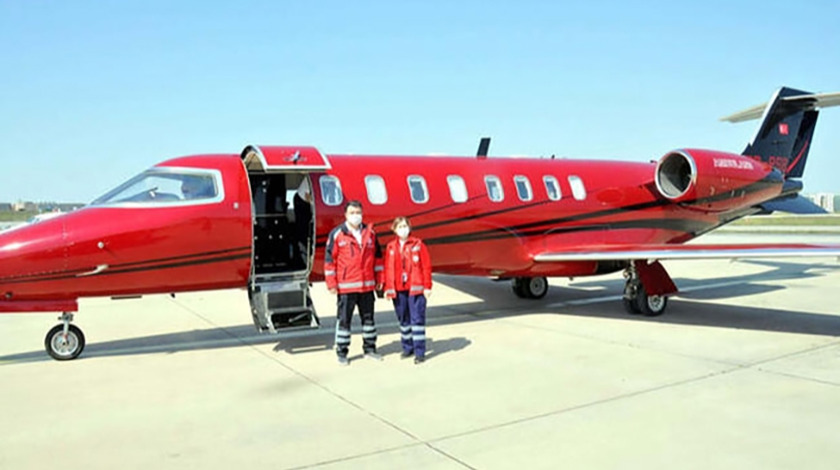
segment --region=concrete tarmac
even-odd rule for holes
[[[381,362],[361,359],[361,336],[354,332],[350,367],[339,367],[332,349],[335,302],[321,283],[314,285],[314,301],[323,321],[322,328],[275,336],[255,334],[244,290],[218,291],[127,300],[83,299],[76,323],[87,334],[88,346],[79,360],[55,362],[43,352],[43,336],[55,322],[51,314],[0,314],[0,469],[71,468],[100,469],[198,468],[202,469],[511,468],[698,468],[838,468],[840,441],[834,425],[840,421],[840,263],[835,259],[796,259],[792,260],[666,262],[666,267],[682,291],[659,318],[626,315],[620,303],[623,281],[620,274],[571,280],[554,278],[549,295],[538,301],[515,298],[508,283],[476,278],[437,276],[428,314],[430,349],[427,362],[419,366],[399,358],[399,333],[389,302],[376,301]],[[823,241],[839,242],[836,238],[722,235],[698,242]]]

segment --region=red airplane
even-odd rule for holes
[[[659,260],[840,255],[840,245],[684,245],[689,240],[746,215],[775,210],[806,212],[812,209],[798,193],[819,109],[840,104],[840,93],[816,94],[781,87],[769,103],[723,118],[732,122],[762,118],[761,126],[743,154],[694,149],[671,150],[656,162],[593,161],[546,158],[486,158],[490,139],[482,139],[477,157],[417,157],[324,155],[311,146],[248,146],[241,153],[192,156],[165,161],[136,176],[77,211],[0,233],[0,312],[63,312],[59,323],[46,334],[45,349],[57,360],[75,359],[86,345],[82,331],[71,323],[80,297],[121,296],[247,287],[255,326],[261,333],[319,324],[308,294],[309,282],[323,280],[323,250],[329,229],[344,221],[343,204],[354,198],[364,203],[365,222],[373,224],[385,241],[391,219],[401,214],[410,217],[414,232],[428,244],[435,272],[511,279],[514,293],[526,299],[546,296],[549,276],[577,277],[625,271],[624,305],[631,314],[660,315],[677,289]]]

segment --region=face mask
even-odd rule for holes
[[[347,217],[347,221],[352,225],[358,227],[362,222],[362,215],[360,214],[352,214]]]
[[[411,230],[407,227],[400,227],[396,229],[396,233],[398,237],[403,239],[407,238],[408,235],[410,231]]]

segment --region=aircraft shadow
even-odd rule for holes
[[[331,334],[327,339],[324,335],[313,335],[311,336],[285,339],[281,339],[272,350],[276,352],[283,352],[294,355],[298,354],[328,350],[332,350],[334,345],[334,338]],[[469,339],[462,337],[456,337],[444,339],[437,339],[434,335],[430,334],[426,344],[426,359],[430,359],[447,353],[461,350],[467,347],[472,343]],[[401,355],[402,349],[399,339],[385,344],[378,344],[376,351],[384,357]],[[353,337],[353,345],[361,341],[361,338]],[[350,359],[361,358],[361,353],[357,356],[351,356]]]
[[[485,296],[481,307],[475,310],[477,316],[487,319],[537,313],[613,319],[617,320],[705,326],[723,328],[831,336],[840,336],[840,316],[816,314],[787,310],[707,303],[701,301],[749,296],[786,289],[785,285],[759,284],[755,282],[782,281],[819,277],[840,271],[840,265],[830,265],[783,262],[762,260],[758,261],[741,261],[773,268],[769,271],[745,275],[706,279],[677,278],[674,283],[687,291],[670,300],[668,309],[663,316],[649,317],[627,314],[619,301],[623,291],[624,279],[615,278],[598,281],[577,282],[569,287],[552,286],[545,298],[537,300],[515,299],[507,282],[497,282],[483,278],[437,276],[436,281],[474,296]],[[491,298],[487,293],[488,285],[500,284]],[[586,303],[594,296],[601,297],[601,301]],[[512,312],[501,313],[508,307]],[[474,307],[474,303],[461,308]],[[604,297],[613,296],[615,301]],[[490,314],[479,313],[489,310]]]
[[[149,336],[87,344],[83,353],[77,360],[89,358],[125,356],[147,354],[172,354],[182,352],[201,350],[213,350],[256,345],[275,344],[273,351],[291,354],[299,354],[333,349],[335,318],[322,319],[321,328],[283,332],[278,335],[256,333],[252,324]],[[434,330],[428,332],[427,349],[427,359],[446,353],[463,349],[472,343],[469,339],[462,337],[436,339]],[[0,356],[0,366],[15,363],[49,361],[53,360],[43,350]],[[394,321],[392,312],[379,311],[377,315],[377,323],[380,334],[399,333],[398,324]],[[402,351],[398,340],[387,344],[380,344],[377,350],[384,356],[398,354]],[[353,334],[351,348],[356,347],[361,348],[361,329],[358,318],[354,317]],[[434,322],[435,325],[453,323],[446,315],[442,315],[442,322]],[[429,320],[436,316],[436,309],[432,307],[428,311]]]
[[[508,282],[498,282],[485,278],[435,275],[435,281],[483,300],[454,305],[438,306],[431,305],[428,310],[429,336],[429,357],[457,351],[469,346],[472,342],[463,336],[436,340],[433,327],[515,317],[528,314],[547,314],[612,319],[624,321],[649,322],[840,337],[840,316],[813,314],[794,311],[708,303],[702,301],[761,294],[787,288],[783,285],[756,284],[755,282],[782,281],[822,276],[840,270],[840,266],[766,261],[753,262],[773,269],[767,272],[702,280],[686,278],[674,279],[681,289],[707,287],[702,290],[689,291],[670,300],[668,311],[658,318],[626,314],[619,301],[624,285],[623,279],[609,278],[598,281],[577,282],[571,287],[552,287],[545,299],[533,300],[515,298]],[[88,344],[79,360],[89,358],[221,349],[249,345],[275,344],[273,351],[297,354],[333,349],[335,317],[324,315],[320,329],[283,333],[279,336],[257,334],[251,324],[158,335]],[[53,360],[42,350],[0,356],[0,364],[48,361]],[[380,334],[398,333],[398,327],[391,311],[378,305],[377,322]],[[379,346],[379,351],[386,356],[400,353],[398,340]],[[358,320],[354,320],[353,345],[360,346],[360,340]]]

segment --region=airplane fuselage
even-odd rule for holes
[[[534,276],[583,276],[615,271],[627,265],[622,261],[535,262],[534,255],[569,247],[597,247],[614,244],[658,244],[683,243],[702,233],[750,211],[751,206],[779,195],[782,180],[771,177],[774,169],[758,161],[742,168],[742,156],[692,150],[694,160],[708,162],[709,171],[726,171],[728,176],[716,180],[719,189],[703,190],[676,200],[663,195],[656,182],[657,163],[525,158],[414,157],[330,155],[328,170],[303,171],[291,166],[280,172],[307,174],[313,190],[317,248],[309,279],[320,280],[323,275],[323,249],[328,231],[344,221],[344,202],[357,199],[363,203],[365,222],[374,224],[383,244],[391,237],[390,220],[399,215],[410,217],[414,233],[428,244],[435,272],[499,277]],[[78,297],[115,296],[225,288],[246,286],[252,274],[255,255],[254,209],[249,172],[237,154],[177,158],[157,165],[157,169],[193,169],[218,173],[222,188],[215,200],[192,203],[172,201],[91,205],[66,215],[0,234],[0,311],[70,310]]]

